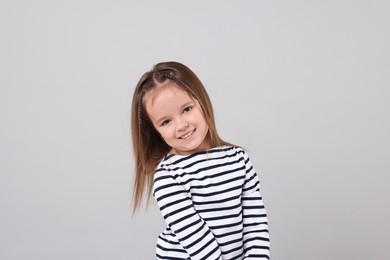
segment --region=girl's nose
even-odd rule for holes
[[[179,130],[182,131],[188,128],[189,124],[189,123],[183,120],[183,121],[180,122],[179,126]]]

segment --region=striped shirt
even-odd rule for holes
[[[240,147],[223,146],[185,156],[172,154],[165,156],[157,167],[154,178],[153,194],[168,227],[158,236],[156,251],[157,259],[180,260],[178,259],[204,260],[261,259],[269,259],[269,239],[267,219],[266,213],[260,192],[259,179],[245,151]]]

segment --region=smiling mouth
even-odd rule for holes
[[[187,139],[192,136],[192,135],[195,131],[196,129],[193,130],[179,137],[179,139]]]

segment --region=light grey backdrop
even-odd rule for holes
[[[91,1],[1,1],[0,6],[0,218],[0,260],[154,259],[156,236],[165,226],[153,202],[148,211],[142,211],[134,218],[130,218],[130,199],[133,163],[130,146],[129,121],[131,96],[138,78],[156,62],[171,60],[183,62],[193,69],[206,85],[215,107],[218,129],[224,138],[247,148],[262,181],[262,191],[269,215],[273,259],[305,260],[340,259],[390,259],[389,243],[390,239],[389,143],[390,1]]]

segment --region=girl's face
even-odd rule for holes
[[[151,121],[156,129],[167,144],[172,148],[171,153],[183,155],[188,155],[198,151],[208,150],[209,146],[206,136],[208,132],[208,127],[201,108],[197,100],[191,97],[182,89],[174,83],[167,83],[169,84],[150,90],[144,97],[146,109]]]

